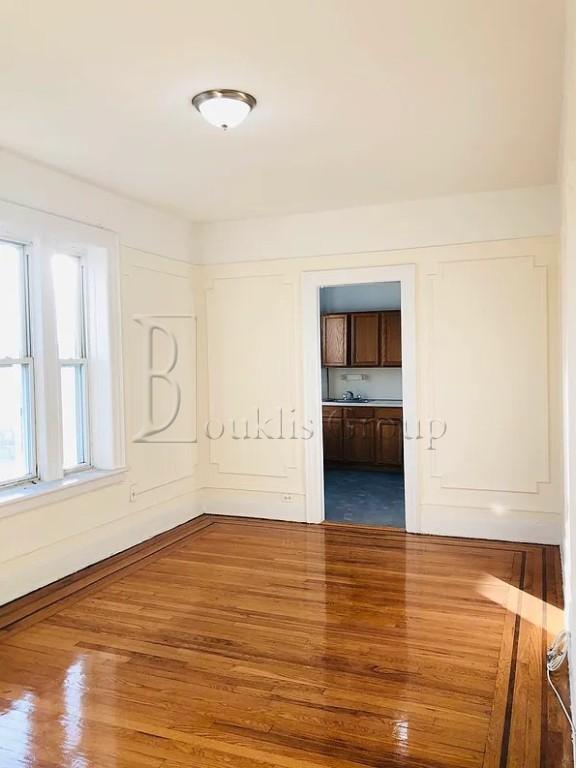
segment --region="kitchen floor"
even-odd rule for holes
[[[403,473],[392,473],[372,471],[333,469],[326,469],[324,473],[325,493],[325,520],[333,522],[345,522],[381,526],[389,526],[405,528],[404,481]]]

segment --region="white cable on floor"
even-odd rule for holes
[[[562,665],[567,658],[569,636],[567,631],[562,631],[557,635],[552,646],[548,649],[546,658],[547,676],[548,681],[555,694],[570,725],[573,737],[576,735],[574,723],[564,703],[558,690],[552,681],[551,677],[551,673],[556,672]]]

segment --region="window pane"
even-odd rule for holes
[[[26,356],[24,341],[25,337],[25,326],[24,322],[25,314],[24,287],[24,251],[21,246],[0,241],[0,358],[20,358]]]
[[[67,470],[88,462],[88,455],[86,442],[85,407],[85,374],[84,367],[80,365],[63,365],[61,369],[62,424],[63,446],[63,468]]]
[[[79,358],[83,356],[82,343],[82,305],[81,282],[81,266],[78,258],[62,254],[53,255],[52,267],[57,323],[58,345],[59,357],[62,359]]]
[[[30,369],[28,365],[13,365],[9,366],[0,366],[0,484],[25,478],[33,474],[31,416],[31,392]]]

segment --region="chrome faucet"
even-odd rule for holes
[[[345,391],[342,396],[342,399],[345,400],[352,400],[354,399],[354,395],[352,391]]]

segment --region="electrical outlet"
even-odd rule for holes
[[[130,494],[129,496],[130,502],[134,502],[136,499],[136,486],[131,484],[130,489]]]
[[[293,503],[294,499],[293,495],[289,494],[282,494],[281,497],[281,501],[284,503]]]

